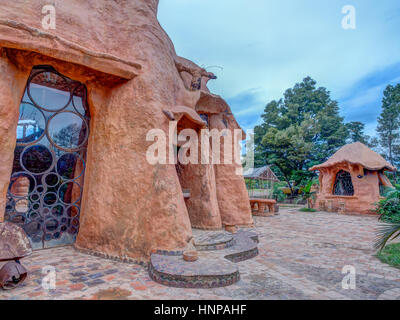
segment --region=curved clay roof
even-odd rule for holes
[[[207,126],[206,122],[204,121],[194,109],[184,106],[176,106],[170,111],[173,113],[175,121],[179,121],[182,117],[186,116],[189,120],[203,128]]]
[[[349,144],[344,146],[340,149],[329,159],[325,163],[312,167],[310,171],[318,170],[322,168],[330,167],[340,163],[347,162],[353,164],[358,164],[369,170],[380,170],[384,169],[392,171],[398,170],[394,167],[381,156],[360,142]]]

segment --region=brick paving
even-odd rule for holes
[[[381,263],[374,255],[372,244],[378,219],[370,216],[344,216],[332,213],[301,213],[294,208],[281,209],[280,216],[268,217],[255,217],[256,229],[259,235],[259,255],[255,258],[237,263],[242,279],[232,286],[213,289],[190,289],[170,288],[156,283],[151,280],[145,267],[137,265],[117,262],[83,254],[70,247],[57,248],[34,252],[31,256],[23,259],[23,263],[30,271],[29,277],[22,287],[11,291],[0,291],[0,299],[272,299],[400,299],[400,270]],[[347,265],[353,266],[356,271],[356,290],[344,290],[341,283],[343,278],[342,269]],[[44,266],[53,266],[56,270],[56,290],[47,290],[42,288],[43,270]],[[214,253],[201,252],[205,255]]]

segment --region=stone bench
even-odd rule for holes
[[[253,215],[258,216],[271,216],[275,215],[275,210],[276,200],[270,199],[264,199],[250,198],[250,203],[253,213]],[[259,209],[255,210],[255,206],[257,203],[258,208]],[[268,207],[268,212],[266,212],[266,207]]]

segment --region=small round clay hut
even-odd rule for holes
[[[380,200],[383,187],[392,187],[392,185],[384,173],[386,171],[394,171],[398,170],[394,167],[378,154],[359,142],[343,146],[328,160],[324,163],[313,167],[309,170],[320,172],[319,177],[320,186],[316,201],[316,206],[323,210],[342,213],[359,213],[363,214],[372,213],[376,203]]]

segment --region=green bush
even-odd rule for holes
[[[303,200],[307,201],[307,206],[310,208],[312,202],[315,202],[316,197],[316,193],[315,191],[311,191],[313,187],[313,185],[319,185],[319,181],[318,179],[315,179],[308,181],[305,185],[301,186],[300,189]]]
[[[380,219],[385,222],[390,223],[400,223],[400,185],[396,185],[396,188],[386,188],[384,192],[385,199],[380,200],[375,211],[380,215]]]
[[[398,244],[392,244],[387,246],[381,251],[377,254],[377,257],[384,263],[386,263],[395,267],[400,268],[400,243],[396,243]]]
[[[298,211],[305,212],[317,212],[317,210],[312,208],[302,208]]]
[[[286,195],[284,193],[280,188],[280,185],[282,184],[276,183],[275,183],[273,187],[273,198],[277,200],[277,202],[282,202],[286,199]]]

